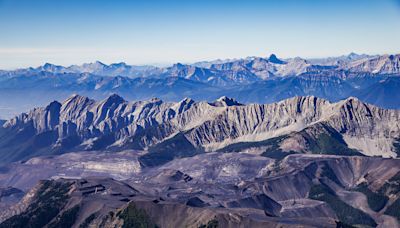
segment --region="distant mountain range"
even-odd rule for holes
[[[39,67],[0,72],[0,227],[246,227],[400,227],[400,90],[399,55],[368,56],[351,53],[350,55],[321,59],[281,59],[274,55],[264,58],[256,57],[185,64],[177,63],[170,67],[132,66],[122,63],[107,65],[100,62],[66,67],[48,64]]]
[[[324,58],[325,59],[304,59],[299,57],[281,60],[276,55],[272,54],[268,58],[256,57],[248,57],[244,59],[224,60],[220,60],[190,64],[185,64],[177,63],[170,67],[163,68],[152,66],[134,66],[128,65],[124,62],[107,65],[101,62],[87,63],[80,65],[74,65],[66,67],[47,63],[42,66],[35,68],[20,69],[6,73],[14,74],[48,72],[57,74],[62,73],[88,73],[101,76],[121,76],[134,78],[138,77],[165,76],[175,76],[198,81],[218,83],[213,77],[217,77],[235,84],[239,84],[263,80],[273,77],[296,76],[304,73],[325,70],[340,70],[359,73],[367,73],[383,75],[398,75],[400,72],[400,55],[374,55],[376,56],[351,54],[345,56]],[[246,81],[241,81],[238,75],[242,75],[242,78]]]
[[[0,118],[8,118],[37,106],[42,106],[54,100],[63,100],[74,93],[88,96],[98,99],[103,99],[113,93],[119,94],[130,100],[141,100],[156,97],[169,101],[178,101],[186,97],[190,97],[194,99],[212,101],[224,95],[234,97],[244,103],[252,102],[263,103],[270,103],[296,96],[304,96],[313,95],[333,101],[337,101],[352,96],[357,97],[362,100],[386,108],[400,108],[400,100],[395,98],[400,97],[399,81],[400,69],[400,55],[385,55],[379,56],[359,55],[352,53],[346,56],[335,57],[323,59],[303,59],[298,57],[289,59],[279,59],[276,55],[272,55],[267,58],[255,57],[250,57],[243,59],[210,61],[191,64],[183,64],[177,63],[170,67],[163,68],[151,66],[131,66],[124,63],[118,63],[107,65],[100,62],[65,67],[47,63],[40,67],[21,69],[10,71],[0,71]]]

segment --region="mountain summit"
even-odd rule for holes
[[[313,153],[314,149],[310,148],[308,144],[303,144],[301,140],[312,141],[319,140],[319,135],[323,134],[330,139],[335,139],[331,143],[338,144],[342,149],[327,148],[320,150],[330,154],[343,152],[376,156],[393,157],[397,156],[395,147],[400,130],[397,123],[400,119],[400,112],[395,110],[385,110],[362,102],[358,99],[350,98],[333,104],[326,100],[311,96],[305,97],[296,97],[272,104],[255,104],[243,105],[228,97],[222,97],[213,103],[197,102],[187,99],[177,103],[154,99],[136,102],[128,102],[118,95],[114,94],[103,100],[96,102],[85,97],[75,95],[61,103],[53,102],[44,108],[36,108],[29,112],[16,116],[5,123],[0,136],[0,152],[6,162],[30,157],[34,154],[49,154],[80,150],[122,150],[128,148],[155,151],[151,148],[175,147],[169,152],[189,154],[204,151],[220,150],[227,146],[245,142],[258,142],[281,136],[284,140],[276,145],[282,149],[297,153]],[[46,144],[35,144],[37,139],[47,137]],[[9,147],[11,141],[20,143]],[[174,144],[177,139],[183,144]]]
[[[269,58],[268,57],[268,61],[270,61],[272,63],[278,64],[282,64],[287,63],[277,58],[278,57],[274,54],[271,54]]]

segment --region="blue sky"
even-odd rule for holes
[[[250,56],[267,56],[273,52],[281,57],[320,57],[341,55],[352,52],[372,54],[400,53],[400,0],[261,0],[185,0],[163,0],[131,1],[115,0],[0,0],[0,68],[5,69],[29,66],[37,66],[47,62],[65,65],[76,64],[98,60],[108,63],[124,61],[130,64],[167,64],[177,62],[190,62],[223,58],[234,58]]]

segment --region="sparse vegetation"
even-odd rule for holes
[[[369,207],[373,210],[378,212],[379,211],[385,206],[388,200],[388,199],[385,195],[371,191],[368,187],[366,183],[362,183],[353,190],[363,193],[367,198]]]
[[[85,228],[89,227],[89,226],[91,223],[96,217],[96,213],[94,213],[92,214],[84,220],[84,222],[78,227],[81,228]]]
[[[300,132],[294,134],[299,134],[306,142],[306,146],[305,150],[307,150],[314,154],[329,154],[336,155],[353,156],[355,155],[360,156],[364,155],[356,150],[349,148],[344,140],[343,141],[342,135],[332,128],[323,124],[315,125],[315,129],[310,130],[314,130],[317,128],[323,130],[319,130],[315,137],[307,131],[311,128],[300,131]],[[280,160],[289,155],[298,153],[294,151],[284,151],[279,147],[282,141],[293,136],[293,134],[289,134],[257,142],[246,142],[236,143],[228,146],[219,150],[219,152],[239,152],[251,148],[264,147],[268,147],[263,154],[262,152],[262,156],[268,157]]]
[[[135,228],[146,228],[157,227],[157,226],[151,219],[148,215],[145,210],[136,207],[135,203],[131,202],[122,212],[118,214],[119,217],[124,220],[124,222],[122,228],[130,228],[134,227]]]
[[[139,161],[146,166],[156,166],[164,164],[176,158],[191,157],[204,152],[200,149],[196,148],[187,140],[183,134],[179,134],[172,138],[171,138],[149,148],[149,153],[144,155],[139,158]]]
[[[398,173],[387,181],[386,182],[381,188],[379,191],[380,193],[388,196],[391,195],[395,195],[400,193],[400,172],[398,172]]]
[[[72,183],[59,182],[55,181],[43,181],[38,191],[33,202],[29,206],[26,211],[18,215],[12,217],[3,222],[0,226],[2,228],[14,227],[17,228],[31,228],[42,227],[49,223],[52,219],[56,217],[67,202],[68,198],[67,194],[69,190]],[[72,212],[67,215],[69,216],[74,215]]]
[[[346,224],[343,223],[339,221],[337,222],[336,223],[336,228],[356,228],[356,227]]]
[[[219,227],[219,223],[217,219],[215,218],[207,222],[207,224],[203,224],[198,227],[200,228],[217,228]]]
[[[400,189],[400,172],[398,172],[398,173],[388,180],[382,187],[379,191],[382,194],[386,194],[387,196],[392,195],[397,195],[397,197],[399,197]],[[400,223],[400,198],[396,198],[398,199],[395,201],[386,209],[385,214],[396,217]]]
[[[309,150],[314,154],[322,154],[339,155],[350,156],[357,155],[362,156],[362,154],[356,150],[348,148],[347,144],[343,139],[342,135],[332,128],[321,124],[317,126],[320,126],[324,132],[320,133],[315,137],[313,137],[304,130],[300,132],[306,140]]]
[[[332,209],[335,212],[343,226],[361,225],[374,227],[377,225],[373,219],[368,215],[360,210],[352,207],[341,200],[335,194],[331,189],[324,185],[314,185],[310,190],[309,194],[309,198],[316,200],[323,201],[327,203]]]
[[[277,137],[261,141],[257,142],[241,142],[232,144],[227,146],[223,148],[218,150],[218,152],[228,152],[226,153],[233,152],[239,152],[244,150],[247,149],[255,147],[270,147],[269,150],[273,151],[278,148],[279,148],[279,144],[282,140],[286,138],[286,136],[281,136]]]
[[[49,224],[48,228],[70,228],[75,222],[77,216],[81,206],[77,205],[71,208],[72,209],[67,210],[58,217],[56,219],[53,223]]]
[[[325,164],[322,168],[322,175],[328,178],[332,181],[339,185],[339,186],[343,186],[342,184],[334,172],[326,162]]]
[[[400,198],[398,199],[391,205],[386,209],[385,214],[395,217],[396,217],[399,222],[400,222]]]
[[[261,154],[262,156],[271,158],[279,160],[281,160],[288,155],[296,153],[297,152],[292,151],[286,152],[281,150],[280,147],[280,143],[289,136],[285,135],[257,142],[243,142],[232,144],[221,149],[217,151],[220,152],[228,153],[235,152],[240,152],[247,149],[261,147],[266,147],[265,151]]]

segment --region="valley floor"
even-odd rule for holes
[[[142,166],[138,158],[144,151],[126,151],[118,153],[95,152],[70,153],[57,156],[33,158],[25,162],[11,163],[0,168],[0,208],[4,209],[0,216],[1,227],[14,226],[21,222],[45,224],[55,226],[65,217],[71,216],[74,226],[102,225],[107,226],[124,226],[132,222],[157,225],[161,227],[198,227],[215,224],[221,227],[299,227],[336,227],[340,224],[370,227],[399,227],[399,215],[396,209],[399,205],[400,191],[400,160],[358,156],[313,155],[295,154],[280,160],[244,153],[208,153],[186,158],[176,159],[163,165],[150,168]],[[41,197],[44,193],[49,194],[53,191],[61,200],[54,209],[55,213],[42,221],[34,221],[33,213],[38,213],[49,199]],[[24,191],[26,194],[19,203]]]

